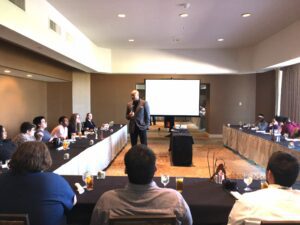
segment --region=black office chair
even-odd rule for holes
[[[30,225],[28,214],[0,214],[0,225]]]
[[[109,216],[109,224],[112,225],[175,225],[177,224],[175,215],[155,215],[157,216],[150,215],[152,216],[146,215],[132,215],[128,216],[121,216],[113,217]]]

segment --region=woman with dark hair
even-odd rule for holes
[[[14,144],[18,147],[20,145],[25,142],[30,141],[34,141],[36,140],[34,136],[35,130],[35,125],[29,122],[23,122],[20,127],[20,133],[16,136],[13,139]]]
[[[81,124],[80,115],[77,113],[73,113],[70,118],[69,123],[68,129],[68,133],[69,139],[72,135],[72,133],[77,133],[77,135],[80,131],[81,133]]]
[[[0,161],[2,161],[2,163],[5,163],[6,160],[11,159],[12,154],[15,152],[16,148],[15,144],[9,139],[7,139],[7,133],[5,127],[4,128],[1,124],[0,127]]]
[[[86,118],[84,124],[84,130],[95,130],[93,129],[97,126],[96,125],[93,120],[93,116],[92,113],[87,113]]]
[[[10,170],[0,176],[0,200],[6,204],[0,204],[0,213],[25,213],[29,215],[29,220],[31,225],[61,225],[66,224],[66,219],[65,215],[67,211],[71,210],[76,201],[76,196],[71,188],[64,178],[54,173],[49,172],[45,172],[52,164],[52,160],[47,146],[41,142],[25,142],[19,146],[17,150],[13,155],[9,164]]]

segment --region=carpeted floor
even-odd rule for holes
[[[167,174],[171,176],[196,177],[206,178],[209,177],[207,154],[209,150],[209,156],[211,168],[212,168],[213,159],[213,155],[221,161],[224,159],[227,176],[230,178],[242,178],[244,173],[250,173],[254,175],[260,176],[264,175],[264,169],[243,158],[239,155],[223,146],[222,142],[222,138],[209,138],[207,132],[201,132],[196,126],[191,123],[185,123],[193,137],[194,141],[193,150],[193,165],[190,167],[180,167],[171,165],[169,151],[169,138],[165,136],[168,134],[168,129],[163,128],[163,122],[157,122],[157,125],[151,126],[148,132],[148,145],[155,153],[157,157],[157,171],[155,176],[159,176],[162,174]],[[106,174],[110,176],[125,176],[124,171],[124,161],[123,163],[124,156],[130,147],[130,140],[127,145],[121,153],[117,157],[109,168],[107,169]]]

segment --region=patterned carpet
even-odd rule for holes
[[[244,173],[251,173],[258,176],[264,175],[264,169],[243,158],[239,155],[223,146],[222,142],[222,138],[209,138],[207,132],[201,132],[193,123],[180,123],[187,125],[189,130],[192,135],[194,140],[193,151],[193,165],[190,167],[186,167],[172,166],[170,161],[169,148],[169,137],[165,137],[168,135],[168,129],[163,128],[163,122],[157,122],[156,126],[151,126],[148,132],[148,145],[155,153],[157,157],[157,171],[155,176],[159,176],[162,174],[167,174],[171,176],[196,177],[209,178],[209,173],[207,155],[209,150],[209,158],[210,166],[212,169],[213,159],[213,155],[218,159],[218,163],[224,161],[227,175],[230,178],[242,178]],[[130,141],[122,152],[117,157],[109,168],[107,169],[106,174],[112,176],[125,176],[124,171],[125,167],[123,162],[124,156],[130,147]]]

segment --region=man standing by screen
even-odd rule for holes
[[[131,97],[132,101],[128,102],[127,107],[126,113],[126,117],[129,121],[129,128],[131,143],[132,147],[133,146],[137,144],[138,135],[139,136],[141,144],[143,144],[147,145],[147,130],[150,125],[150,112],[148,102],[143,100],[139,98],[139,93],[136,89],[131,92]]]

